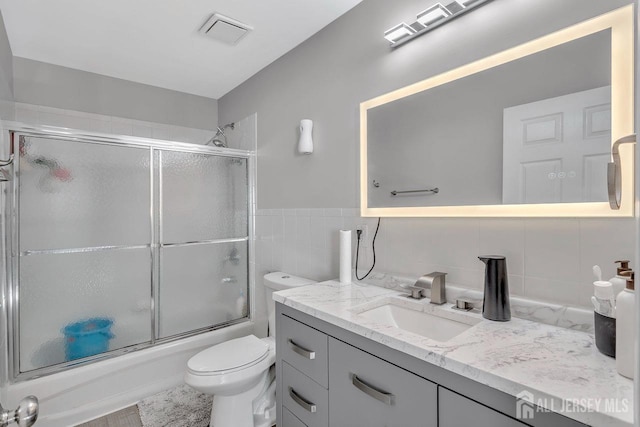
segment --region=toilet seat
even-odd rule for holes
[[[266,342],[252,335],[230,340],[212,347],[199,353],[188,361],[187,366],[188,372],[193,375],[206,376],[224,375],[246,369],[258,364],[269,357],[270,349],[270,345]]]

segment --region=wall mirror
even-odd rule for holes
[[[611,148],[614,141],[633,132],[633,8],[628,6],[370,100],[361,104],[361,212],[363,216],[430,216],[441,217],[522,216],[570,217],[633,216],[633,145],[621,146],[622,200],[620,210],[611,210],[607,199],[607,165],[611,160]]]

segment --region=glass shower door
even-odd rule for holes
[[[6,214],[8,221],[9,305],[11,372],[14,378],[33,378],[105,357],[109,357],[239,322],[249,318],[249,195],[248,156],[240,152],[236,157],[209,148],[176,143],[176,147],[153,141],[135,141],[79,135],[75,138],[27,134],[12,133],[12,147],[15,157]]]
[[[15,213],[13,269],[14,317],[14,363],[18,360],[17,374],[151,341],[151,303],[150,294],[151,272],[151,148],[30,136],[21,136],[13,143],[16,156],[13,206]]]
[[[161,150],[159,158],[160,188],[160,222],[159,226],[160,246],[160,273],[159,277],[157,338],[167,338],[200,329],[209,328],[247,317],[248,307],[248,179],[247,159],[241,158]]]

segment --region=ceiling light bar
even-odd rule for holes
[[[409,25],[403,22],[384,32],[384,37],[389,41],[392,48],[395,48],[440,26],[477,7],[489,2],[490,0],[457,0],[450,3],[445,6],[440,3],[437,3],[418,14],[416,20],[413,24]]]

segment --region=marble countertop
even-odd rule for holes
[[[617,374],[615,360],[602,354],[596,349],[593,336],[587,333],[515,318],[508,322],[494,322],[483,319],[479,312],[462,312],[452,309],[450,305],[436,306],[426,300],[416,301],[408,299],[399,291],[360,283],[345,285],[335,280],[273,293],[273,300],[342,328],[514,396],[526,391],[532,394],[537,405],[589,425],[600,426],[629,426],[633,424],[633,382]],[[445,342],[440,342],[409,332],[364,318],[358,313],[390,302],[416,310],[431,311],[441,316],[474,325],[469,329]]]

